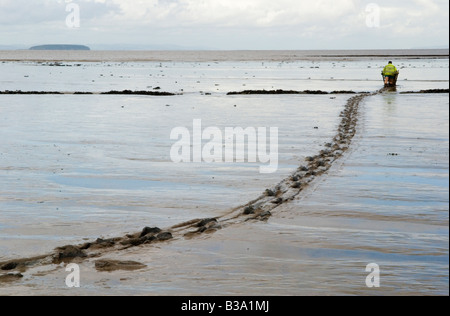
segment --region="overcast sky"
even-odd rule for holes
[[[407,48],[447,48],[449,44],[449,0],[384,0],[374,1],[350,0],[139,0],[0,0],[0,46],[29,46],[41,44],[85,44],[95,49],[108,48],[154,48],[253,49],[365,49],[388,48],[398,49]],[[80,26],[74,28],[77,14],[74,4],[79,8]]]

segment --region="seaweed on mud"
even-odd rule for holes
[[[341,91],[336,91],[328,92],[320,90],[308,90],[300,91],[288,90],[284,90],[278,89],[280,90],[246,90],[238,92],[230,92],[226,94],[229,95],[314,95],[349,94],[354,94],[358,93],[354,91],[349,91],[345,90]]]
[[[0,91],[0,95],[91,95],[95,94],[108,95],[134,95],[157,96],[175,96],[176,94],[168,92],[156,91],[135,91],[129,90],[117,91],[99,92],[101,93],[95,92],[85,92],[81,91],[71,92],[49,91],[26,91],[16,90],[14,91],[6,90],[4,91]]]
[[[3,91],[0,91],[0,95],[58,95],[63,94],[62,92],[50,91],[26,91],[16,90],[14,91],[7,90]]]
[[[100,94],[105,95],[139,95],[158,96],[173,96],[177,94],[167,92],[151,91],[136,91],[128,90],[124,90],[122,91],[115,91],[103,92]]]
[[[441,94],[450,93],[450,90],[448,89],[427,89],[429,90],[412,91],[400,92],[400,94]]]

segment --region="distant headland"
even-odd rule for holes
[[[46,45],[34,46],[29,49],[32,50],[76,50],[89,51],[90,49],[89,47],[82,45],[66,45],[58,44],[56,45]]]

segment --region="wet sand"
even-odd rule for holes
[[[437,123],[441,137],[444,130],[448,130],[448,98],[435,95],[433,104],[436,110],[424,112],[420,105],[410,106],[415,95],[401,95],[387,91],[367,95],[362,95],[351,98],[342,114],[341,128],[335,138],[330,150],[305,160],[310,162],[256,200],[235,209],[231,213],[216,218],[198,219],[162,230],[153,228],[131,235],[74,246],[64,247],[47,256],[18,262],[3,262],[1,266],[12,272],[3,276],[10,294],[21,293],[21,286],[31,286],[40,279],[46,279],[46,290],[35,288],[34,293],[52,293],[64,265],[71,261],[81,265],[85,284],[90,286],[73,290],[58,288],[66,294],[92,294],[207,295],[265,295],[269,293],[284,295],[448,295],[448,186],[441,182],[439,169],[448,170],[448,134],[446,139],[431,138]],[[373,262],[379,264],[382,272],[382,288],[370,289],[365,286],[365,266]],[[436,152],[423,153],[422,148],[429,148],[432,141],[443,142],[447,147],[434,147]],[[433,247],[418,251],[417,245],[433,241]],[[359,118],[363,120],[357,134],[355,128]],[[433,193],[434,205],[426,202]],[[404,214],[392,210],[406,207]],[[349,146],[356,134],[356,140],[349,152]],[[423,202],[430,206],[424,214]],[[363,114],[358,113],[359,106],[363,106]],[[408,108],[408,117],[403,115]]]
[[[292,200],[308,187],[312,182],[330,169],[333,163],[347,151],[356,132],[359,106],[363,99],[375,94],[363,94],[350,98],[340,116],[342,118],[336,135],[330,143],[326,145],[327,149],[322,150],[319,154],[305,158],[308,163],[298,168],[294,173],[271,189],[267,189],[263,195],[245,205],[237,207],[228,214],[217,218],[199,219],[193,219],[185,223],[180,223],[168,228],[164,231],[159,228],[146,228],[141,232],[106,239],[99,239],[79,245],[70,245],[57,248],[55,252],[39,258],[23,258],[18,261],[0,262],[0,269],[4,271],[17,270],[24,271],[30,267],[49,264],[58,264],[64,262],[69,262],[75,259],[94,258],[108,253],[120,251],[145,244],[150,244],[162,242],[176,238],[193,238],[206,233],[212,233],[225,227],[252,220],[268,220],[272,215],[272,211],[284,203]]]
[[[94,227],[85,230],[97,238],[86,238],[83,243],[66,246],[62,243],[52,252],[38,252],[32,257],[18,257],[1,262],[0,294],[89,295],[133,294],[142,295],[306,295],[403,295],[448,295],[448,98],[443,94],[429,94],[417,89],[420,94],[403,94],[387,91],[339,96],[348,100],[337,122],[338,128],[326,138],[320,138],[319,150],[315,151],[278,183],[274,182],[255,199],[227,211],[203,211],[196,214],[212,214],[208,217],[191,217],[189,221],[170,220],[174,225],[157,228],[145,221],[139,230],[123,235],[110,230],[107,238],[95,234]],[[65,266],[69,261],[80,264],[82,272],[82,289],[69,289],[64,286]],[[365,288],[365,266],[374,261],[382,268],[382,289]],[[323,102],[332,102],[326,92],[318,97]],[[283,96],[285,102],[296,102],[288,99],[298,96]],[[229,201],[223,201],[222,208],[231,207]]]
[[[184,62],[245,61],[288,61],[311,60],[361,60],[387,58],[393,58],[401,59],[410,58],[414,59],[433,58],[439,58],[448,59],[449,55],[449,49],[433,49],[431,50],[369,50],[307,51],[129,51],[125,52],[121,51],[32,51],[28,50],[0,51],[0,61],[14,61],[53,62],[107,62],[111,61],[122,62],[134,62],[138,61],[155,62]]]
[[[327,96],[226,97],[204,96],[199,94],[168,97],[76,96],[2,96],[9,106],[2,110],[5,120],[2,126],[3,141],[1,145],[2,166],[1,209],[0,261],[48,253],[57,246],[95,240],[99,237],[106,239],[142,230],[143,225],[167,227],[197,218],[221,216],[230,209],[257,197],[269,187],[277,183],[298,167],[299,160],[319,152],[324,143],[332,139],[339,122],[339,114],[345,105],[347,96],[341,95],[332,100]],[[169,136],[173,126],[192,126],[192,119],[204,117],[203,126],[277,126],[283,124],[283,136],[280,140],[279,170],[276,174],[259,175],[259,163],[188,164],[173,164],[168,153],[173,143]]]

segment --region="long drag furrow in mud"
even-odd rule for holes
[[[138,246],[158,244],[174,239],[191,238],[207,233],[211,233],[231,225],[248,221],[268,220],[278,207],[294,199],[316,179],[328,171],[336,160],[340,158],[348,149],[355,135],[358,121],[358,112],[360,104],[366,97],[380,93],[380,91],[373,93],[366,93],[355,95],[348,100],[344,110],[340,113],[341,121],[336,136],[317,155],[306,158],[306,163],[298,168],[293,174],[274,187],[266,190],[261,196],[247,204],[235,208],[228,213],[218,218],[197,219],[174,226],[164,230],[156,227],[146,227],[141,232],[111,239],[100,239],[80,245],[70,245],[58,248],[52,253],[32,258],[27,258],[0,263],[0,282],[8,282],[20,280],[23,273],[32,266],[77,262],[85,260],[98,258],[107,254]],[[98,271],[110,271],[116,269],[138,269],[144,267],[140,264],[133,262],[115,262],[106,260],[97,260],[95,264]]]

